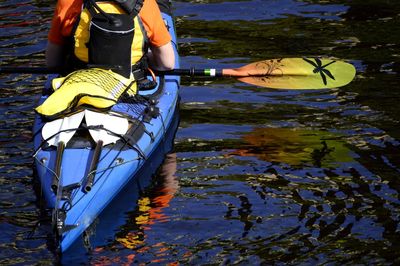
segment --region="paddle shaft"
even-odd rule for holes
[[[156,71],[154,72],[158,75],[170,75],[185,76],[196,77],[194,76],[215,77],[220,77],[224,76],[223,70],[219,69],[198,69],[191,67],[193,68],[187,69],[176,69],[165,71]]]
[[[189,76],[214,76],[218,77],[223,76],[223,71],[215,69],[199,69],[192,68],[188,69],[176,69],[165,71],[155,71],[156,74],[161,75],[168,75]],[[53,74],[62,72],[62,70],[57,68],[35,67],[20,67],[4,66],[0,68],[0,73],[10,74],[11,73],[16,73],[37,74]]]
[[[60,180],[61,172],[62,157],[65,147],[65,143],[62,141],[61,140],[58,144],[57,149],[56,160],[56,164],[53,179],[52,177],[52,182],[51,187],[54,193],[57,193],[59,180]]]
[[[98,164],[101,152],[101,149],[103,145],[103,141],[102,140],[98,140],[96,144],[96,145],[91,163],[89,171],[89,175],[88,175],[84,189],[85,192],[87,192],[91,191],[94,181],[95,172],[97,168],[97,164]]]

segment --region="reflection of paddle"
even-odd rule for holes
[[[355,76],[356,71],[353,65],[337,60],[313,58],[282,58],[280,59],[270,59],[257,62],[246,65],[239,68],[229,69],[197,69],[193,68],[187,69],[176,69],[168,71],[159,71],[155,74],[162,75],[166,75],[215,77],[233,77],[243,82],[258,86],[279,89],[315,89],[334,88],[343,86],[352,81]],[[33,67],[12,67],[4,66],[0,68],[0,73],[56,73],[60,71],[59,69],[52,69]]]
[[[51,187],[56,194],[57,190],[58,184],[60,178],[62,157],[65,146],[75,133],[83,119],[84,115],[84,112],[79,112],[79,113],[49,122],[48,122],[43,126],[42,133],[43,138],[47,141],[49,145],[57,146],[57,153],[56,160],[55,175],[53,176],[52,183]]]
[[[238,149],[229,154],[235,155],[256,157],[261,160],[276,163],[284,163],[293,166],[297,166],[306,164],[318,167],[327,167],[337,163],[351,162],[353,159],[349,150],[336,134],[328,132],[296,128],[255,128],[250,132],[248,132],[242,136],[245,144],[239,145]]]
[[[89,171],[84,189],[85,192],[89,192],[93,185],[98,162],[99,162],[102,146],[107,144],[114,143],[120,138],[119,135],[125,134],[128,129],[128,120],[124,118],[97,112],[85,110],[85,117],[86,123],[89,128],[90,134],[96,143],[96,147],[95,148],[90,166]]]

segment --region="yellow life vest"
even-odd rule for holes
[[[86,105],[101,109],[111,108],[125,91],[131,95],[136,94],[137,88],[134,78],[128,79],[110,70],[92,68],[75,71],[65,77],[53,79],[52,84],[55,91],[39,106],[35,110],[40,114],[47,117],[52,118],[71,112],[83,105]]]
[[[74,53],[77,58],[82,61],[88,63],[89,61],[89,51],[87,45],[89,41],[90,35],[90,29],[91,17],[90,11],[85,7],[80,14],[80,18],[78,24],[74,33]],[[131,65],[135,65],[143,56],[147,51],[148,46],[148,42],[147,35],[139,15],[138,15],[133,18],[134,20],[134,34],[133,41],[131,47]],[[123,9],[115,3],[111,2],[97,2],[97,4],[105,13],[110,14],[123,14],[125,13]]]

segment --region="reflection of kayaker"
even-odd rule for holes
[[[151,225],[158,223],[169,222],[169,217],[165,214],[164,209],[168,207],[171,200],[180,187],[175,175],[177,164],[175,152],[167,155],[163,164],[159,169],[159,173],[156,178],[162,186],[154,188],[150,193],[153,195],[143,197],[138,200],[138,207],[134,217],[129,220],[130,224],[126,225],[127,230],[123,230],[118,233],[112,246],[107,246],[107,249],[113,248],[118,249],[118,245],[121,245],[127,249],[133,250],[133,252],[122,257],[120,256],[112,257],[100,256],[100,261],[92,261],[95,265],[98,263],[102,265],[107,264],[116,264],[131,265],[133,264],[138,253],[143,253],[149,250],[151,248],[145,245],[146,237],[146,231],[151,230]],[[170,248],[163,242],[152,244],[153,248],[157,249],[161,254]],[[97,247],[92,252],[100,254],[105,251],[105,247]],[[161,261],[153,261],[154,263],[161,262]]]
[[[168,207],[171,200],[179,188],[179,183],[175,176],[177,163],[176,153],[167,155],[163,164],[160,169],[159,175],[157,178],[161,179],[162,187],[154,189],[155,196],[142,197],[138,202],[138,214],[133,222],[137,225],[137,230],[127,232],[123,236],[119,236],[115,239],[125,247],[131,249],[135,249],[141,246],[145,241],[146,235],[145,231],[151,230],[151,225],[158,223],[168,222],[169,218],[163,210]]]

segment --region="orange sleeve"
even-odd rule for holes
[[[66,43],[66,38],[70,36],[75,22],[81,11],[83,3],[83,0],[58,0],[52,21],[50,30],[48,36],[48,40],[56,44],[62,45]],[[164,45],[171,41],[171,37],[163,21],[158,5],[155,0],[144,0],[143,6],[139,14],[141,18],[151,44],[154,46],[159,47]]]
[[[144,0],[143,6],[139,14],[141,18],[151,45],[157,47],[163,46],[164,45],[171,41],[171,37],[169,33],[161,16],[160,10],[155,0]]]
[[[79,15],[81,11],[83,3],[83,0],[58,0],[54,14],[52,19],[51,26],[50,30],[48,34],[48,40],[53,43],[60,45],[64,45],[66,41],[66,38],[70,36],[75,22]]]

